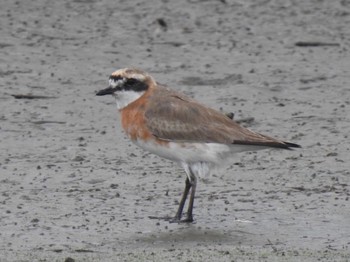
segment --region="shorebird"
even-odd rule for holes
[[[122,126],[126,134],[134,144],[161,157],[174,161],[181,165],[186,173],[185,189],[175,216],[170,222],[193,222],[193,208],[197,181],[197,177],[206,177],[212,168],[220,165],[225,161],[230,160],[233,154],[245,151],[252,151],[269,148],[288,149],[301,147],[297,144],[283,141],[254,132],[241,126],[224,114],[199,103],[193,99],[159,84],[147,73],[138,69],[126,68],[113,72],[109,78],[109,86],[95,94],[99,96],[108,95],[114,95],[120,113]],[[185,219],[181,220],[185,203],[190,194],[188,208]]]

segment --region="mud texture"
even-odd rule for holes
[[[240,0],[122,1],[102,0],[24,1],[2,0],[0,4],[0,87],[0,261],[295,261],[350,261],[350,147],[349,143],[350,125],[350,5],[348,1],[306,1]],[[301,144],[303,149],[291,151],[268,150],[237,155],[230,165],[214,173],[208,181],[200,181],[194,210],[195,224],[173,224],[148,217],[174,215],[184,186],[185,176],[180,167],[134,147],[122,133],[116,108],[111,97],[96,97],[95,92],[107,86],[109,74],[116,69],[131,66],[137,67],[149,72],[160,82],[181,91],[214,108],[233,113],[236,120],[247,119],[242,124],[256,131]]]

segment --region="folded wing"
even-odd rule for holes
[[[202,105],[190,98],[170,90],[161,87],[154,96],[150,97],[149,103],[146,107],[145,118],[147,127],[151,130],[152,134],[158,138],[164,140],[178,142],[198,142],[211,143],[234,144],[252,145],[257,146],[283,148],[288,149],[292,147],[301,147],[295,144],[281,141],[275,139],[261,134],[256,133],[246,128],[242,127],[222,113]]]

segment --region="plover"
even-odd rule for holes
[[[252,151],[269,148],[288,149],[301,147],[297,144],[283,141],[254,132],[241,126],[224,114],[199,103],[193,99],[181,93],[177,92],[157,83],[152,76],[141,70],[125,68],[118,70],[111,74],[108,87],[96,93],[97,96],[110,95],[114,96],[121,115],[121,123],[126,134],[134,144],[159,156],[176,162],[184,168],[186,175],[185,188],[176,214],[171,222],[193,222],[193,207],[196,189],[197,177],[206,177],[214,167],[221,165],[223,161],[231,160],[233,154],[246,151]],[[190,192],[188,208],[185,219],[181,220],[185,203]]]

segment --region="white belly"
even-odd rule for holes
[[[263,147],[250,146],[246,145],[230,145],[215,143],[199,143],[177,142],[169,142],[168,146],[158,145],[160,144],[149,142],[146,143],[142,141],[139,140],[135,141],[135,144],[144,149],[161,157],[180,163],[193,163],[204,162],[214,166],[217,166],[232,156],[233,154],[245,151],[255,150],[259,149],[263,149]]]

